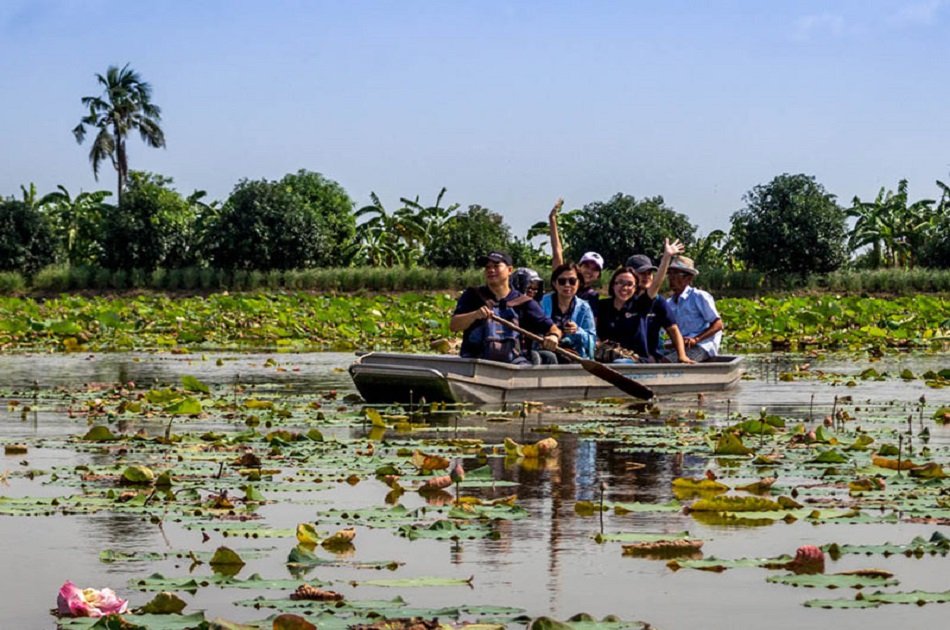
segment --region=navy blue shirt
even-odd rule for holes
[[[586,301],[594,308],[594,304],[598,301],[600,296],[595,288],[591,287],[588,287],[581,289],[576,293],[576,297],[582,299]]]
[[[598,300],[595,310],[597,339],[618,343],[621,347],[631,350],[635,349],[636,342],[640,320],[633,308],[633,299],[627,301],[619,310],[614,307],[614,299],[610,296]]]
[[[638,321],[636,335],[633,350],[641,357],[651,357],[656,360],[662,359],[663,353],[660,343],[660,332],[676,324],[675,316],[668,302],[663,297],[658,295],[651,299],[645,291],[631,299],[631,307]]]
[[[547,333],[553,325],[553,321],[546,315],[537,301],[531,299],[512,309],[517,316],[516,324],[529,331],[541,335]],[[486,304],[482,295],[493,295],[486,286],[479,289],[473,288],[466,289],[459,298],[453,315],[464,314],[477,310]],[[482,348],[480,344],[471,341],[472,334],[481,327],[486,325],[487,320],[476,320],[464,331],[460,355],[478,357],[482,355]],[[496,300],[496,315],[501,311],[508,310],[507,303],[523,295],[513,288],[502,300]]]

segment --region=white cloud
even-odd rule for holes
[[[945,4],[945,0],[920,0],[920,1],[908,3],[901,6],[889,16],[888,22],[899,26],[912,25],[931,25],[936,21],[937,15],[941,8]]]
[[[841,36],[845,30],[845,19],[840,15],[829,13],[821,13],[817,14],[807,15],[799,18],[795,21],[792,35],[795,40],[800,41],[809,41],[816,37],[820,37],[828,35],[836,37]]]

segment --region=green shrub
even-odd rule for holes
[[[113,272],[111,276],[111,287],[118,290],[126,289],[128,285],[128,272],[123,269],[118,269]]]
[[[92,287],[92,279],[94,275],[94,268],[87,265],[82,265],[69,268],[68,279],[69,290],[84,290]]]
[[[70,268],[65,265],[48,265],[39,271],[32,279],[32,288],[45,291],[65,291],[71,288],[70,283]]]
[[[219,280],[219,274],[225,273],[221,270],[217,270],[207,267],[202,267],[199,271],[199,285],[203,290],[207,290],[224,286]]]
[[[150,287],[154,290],[163,290],[166,286],[166,281],[167,271],[163,268],[158,268],[153,270],[150,276]]]
[[[112,272],[108,269],[100,267],[94,269],[92,279],[92,287],[101,290],[103,290],[111,288],[112,280]]]
[[[18,272],[13,272],[8,271],[4,272],[0,272],[0,292],[5,294],[22,292],[26,288],[26,283],[22,275]]]
[[[276,269],[267,272],[264,279],[264,283],[267,288],[274,290],[280,289],[283,285],[284,279],[283,271]]]
[[[184,279],[182,269],[175,268],[173,269],[168,269],[165,278],[165,288],[172,291],[183,289]]]
[[[148,287],[148,274],[141,268],[133,268],[129,274],[129,284],[130,288],[141,289]]]

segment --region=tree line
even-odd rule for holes
[[[82,192],[73,196],[64,186],[41,196],[32,184],[0,202],[0,271],[17,271],[28,276],[51,264],[126,269],[205,267],[262,271],[346,266],[471,268],[480,252],[498,249],[511,251],[516,264],[544,268],[549,263],[540,239],[547,234],[547,222],[536,223],[524,237],[515,236],[501,214],[480,205],[445,204],[445,188],[428,204],[415,197],[401,199],[399,207],[389,211],[374,193],[370,204],[359,209],[341,185],[315,172],[301,170],[277,180],[241,180],[224,202],[210,201],[201,190],[186,196],[176,190],[170,177],[131,170],[118,204],[109,203],[109,191]],[[688,217],[670,207],[661,196],[639,198],[621,193],[560,214],[561,235],[567,250],[575,256],[590,250],[601,252],[610,267],[621,264],[632,252],[659,253],[664,236],[673,235],[684,241],[699,267],[803,275],[830,272],[844,268],[950,268],[950,190],[939,181],[940,199],[908,200],[906,180],[899,183],[897,191],[883,190],[870,202],[855,197],[850,207],[843,207],[812,176],[783,174],[750,190],[744,197],[744,207],[732,216],[730,229],[700,236]]]
[[[260,271],[352,266],[471,268],[478,254],[491,250],[509,250],[517,264],[545,269],[549,260],[538,238],[547,234],[547,222],[535,223],[523,238],[514,235],[501,214],[476,203],[443,205],[446,190],[442,188],[431,205],[405,196],[397,209],[388,210],[373,192],[370,204],[359,209],[341,185],[319,173],[303,169],[275,181],[241,179],[224,202],[210,201],[202,190],[183,196],[165,175],[129,170],[126,146],[129,135],[137,132],[148,147],[165,147],[160,108],[152,102],[152,87],[127,65],[96,76],[102,93],[80,99],[87,112],[72,133],[80,144],[95,130],[88,156],[97,180],[101,164],[108,160],[116,171],[116,203],[109,203],[110,191],[70,193],[64,186],[40,196],[34,185],[21,186],[21,194],[0,199],[0,270],[30,275],[51,264],[145,271],[189,267]],[[591,250],[601,253],[609,266],[619,266],[631,253],[659,254],[665,236],[680,237],[700,268],[800,275],[823,274],[844,268],[950,268],[950,187],[937,180],[939,198],[910,201],[905,179],[893,190],[882,188],[872,201],[854,197],[849,207],[842,205],[812,175],[784,173],[744,194],[742,208],[732,215],[730,228],[700,236],[688,217],[670,207],[661,196],[637,198],[624,192],[560,214],[560,233],[568,254],[576,256]]]

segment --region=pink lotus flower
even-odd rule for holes
[[[106,588],[99,590],[90,588],[80,589],[70,581],[66,581],[60,590],[57,599],[58,612],[63,615],[77,617],[99,617],[116,613],[125,613],[128,609],[128,602],[118,597],[112,589]]]
[[[456,483],[459,483],[464,480],[465,476],[465,471],[461,461],[456,459],[449,471],[451,480]]]
[[[796,573],[814,574],[824,572],[824,553],[820,548],[812,545],[803,545],[797,549],[795,557],[792,561],[787,564],[787,568]]]

